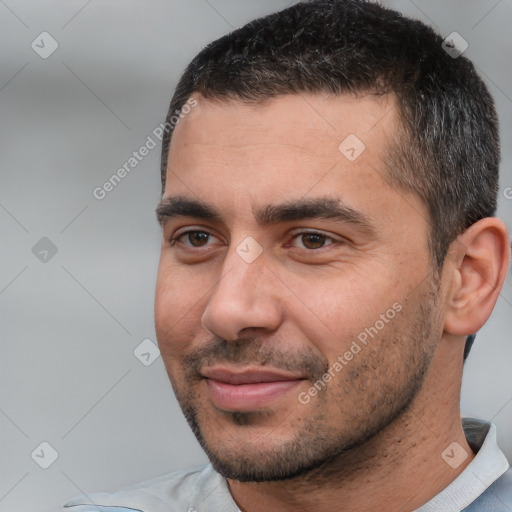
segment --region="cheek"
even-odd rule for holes
[[[174,358],[184,353],[200,324],[202,301],[200,291],[197,286],[191,286],[187,277],[181,272],[171,267],[165,267],[161,264],[159,269],[155,297],[155,325],[158,342],[163,356]]]
[[[306,279],[293,285],[293,292],[297,299],[289,302],[288,307],[292,310],[296,322],[303,326],[305,331],[309,334],[316,332],[320,329],[331,337],[339,337],[358,328],[364,328],[369,322],[374,323],[395,301],[398,296],[392,283],[378,282],[377,271],[359,270],[349,272],[339,271],[336,276],[332,274],[325,279],[316,280],[314,287],[311,280]]]

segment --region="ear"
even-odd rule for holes
[[[497,218],[484,218],[471,226],[451,244],[443,273],[449,283],[447,287],[444,330],[449,334],[458,335],[467,335],[477,332],[489,318],[497,300],[507,274],[510,258],[510,242],[505,224]]]

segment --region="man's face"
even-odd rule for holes
[[[162,213],[164,230],[155,304],[157,337],[169,377],[185,415],[216,469],[227,477],[244,481],[290,478],[320,465],[369,439],[398,417],[417,394],[443,329],[428,245],[429,229],[427,209],[418,198],[389,184],[383,158],[397,127],[397,113],[391,98],[308,95],[289,95],[253,106],[239,102],[212,102],[198,97],[199,103],[176,128],[171,145]]]

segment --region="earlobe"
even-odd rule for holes
[[[510,258],[510,243],[506,227],[501,220],[494,218],[484,218],[474,224],[454,241],[450,249],[452,256],[450,274],[450,285],[446,299],[445,322],[444,326],[445,332],[455,335],[468,335],[478,331],[488,319],[495,305],[507,274]]]

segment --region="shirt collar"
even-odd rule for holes
[[[462,421],[465,434],[469,444],[473,450],[477,452],[475,457],[462,473],[442,491],[427,503],[415,511],[417,512],[446,512],[461,511],[474,501],[503,474],[507,471],[509,464],[506,458],[497,445],[495,425],[484,421],[465,417]]]

